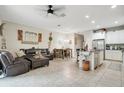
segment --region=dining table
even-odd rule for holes
[[[54,57],[57,58],[63,58],[61,59],[68,58],[72,58],[72,49],[68,48],[64,49],[55,49],[53,50],[54,54]]]

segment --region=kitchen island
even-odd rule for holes
[[[79,68],[82,69],[83,67],[83,60],[86,60],[90,61],[90,70],[92,70],[92,71],[100,65],[102,64],[102,60],[101,60],[103,56],[102,51],[98,50],[93,50],[91,51],[79,51],[79,55],[78,59],[79,61]]]

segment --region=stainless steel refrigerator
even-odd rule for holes
[[[93,49],[100,50],[100,51],[104,51],[105,47],[105,40],[103,39],[95,39],[92,41],[92,45]]]
[[[94,50],[94,51],[98,51],[94,54],[96,54],[95,56],[95,60],[94,58],[95,62],[95,67],[101,65],[102,64],[104,59],[105,59],[105,40],[103,39],[94,39],[92,42],[92,46]]]

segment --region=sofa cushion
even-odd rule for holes
[[[25,52],[27,55],[35,55],[36,53],[35,49],[26,49]]]
[[[35,58],[45,58],[42,54],[38,54],[33,57]]]
[[[13,64],[15,59],[11,53],[7,52],[3,52],[1,53],[5,55],[7,59],[10,64]]]

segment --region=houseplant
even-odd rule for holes
[[[6,49],[6,40],[3,34],[3,31],[5,23],[2,23],[0,26],[0,33],[1,39],[0,37],[1,41],[1,49]]]
[[[0,36],[3,36],[3,28],[5,24],[6,23],[2,23],[0,26]]]
[[[49,38],[48,47],[50,50],[52,39],[53,41],[52,35],[52,31],[49,35]]]

